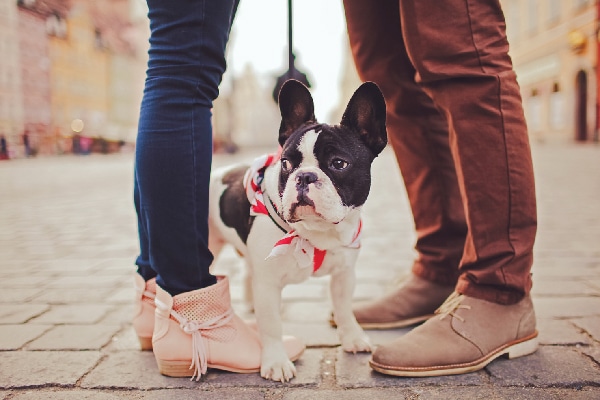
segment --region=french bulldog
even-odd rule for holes
[[[361,209],[368,197],[371,183],[371,164],[387,144],[385,100],[377,85],[371,82],[363,83],[355,92],[349,102],[339,125],[320,124],[316,121],[312,96],[304,84],[290,79],[282,87],[279,97],[279,107],[282,119],[279,131],[279,153],[258,158],[251,166],[235,166],[214,170],[211,179],[209,221],[210,237],[209,246],[215,257],[226,243],[230,243],[245,259],[250,269],[253,305],[262,344],[261,377],[283,382],[296,376],[295,366],[287,357],[282,340],[281,293],[285,285],[304,281],[311,276],[331,275],[330,286],[334,319],[343,349],[348,352],[371,352],[370,341],[355,319],[351,306],[355,282],[354,266],[359,252],[361,228]]]

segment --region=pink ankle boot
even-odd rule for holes
[[[152,350],[152,338],[154,327],[154,319],[155,307],[154,302],[156,291],[156,279],[154,278],[146,282],[142,276],[136,273],[134,277],[135,296],[133,326],[138,338],[142,350]]]
[[[161,374],[173,377],[195,377],[197,381],[210,368],[242,373],[260,372],[261,358],[261,345],[258,333],[239,318],[231,309],[228,277],[219,277],[217,283],[209,287],[177,295],[173,297],[157,286],[155,322],[153,341],[154,354]],[[286,337],[284,343],[289,357],[293,361],[299,358],[305,349],[305,345],[296,338]]]

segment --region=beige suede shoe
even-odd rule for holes
[[[352,309],[357,320],[363,329],[390,329],[406,327],[423,322],[433,316],[435,311],[454,290],[454,286],[443,286],[423,279],[412,274],[396,291],[373,301],[358,304]]]
[[[453,293],[439,309],[436,316],[391,343],[377,348],[369,362],[373,369],[384,374],[409,377],[422,377],[461,374],[480,370],[495,359],[503,355],[513,358],[528,355],[536,351],[538,346],[535,315],[531,298],[527,296],[517,304],[507,306]]]
[[[138,338],[142,350],[152,350],[152,336],[154,328],[154,311],[155,309],[154,300],[156,293],[156,279],[154,278],[146,282],[142,276],[136,273],[134,276],[134,286],[135,290],[134,309],[133,326]]]
[[[173,297],[157,286],[155,322],[153,341],[153,350],[161,374],[173,377],[191,377],[197,380],[211,368],[241,373],[259,372],[261,363],[261,345],[258,333],[238,317],[231,308],[228,277],[219,277],[216,284],[206,288],[181,294]],[[291,361],[297,360],[305,350],[305,345],[299,340],[293,337],[284,337],[284,346]]]

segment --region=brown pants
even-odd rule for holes
[[[403,176],[415,221],[418,257],[412,271],[420,277],[442,284],[455,284],[458,292],[474,297],[502,304],[513,304],[531,290],[532,251],[537,227],[535,191],[530,149],[519,89],[508,52],[504,17],[498,1],[454,0],[344,0],[349,37],[354,59],[361,79],[377,82],[387,100],[388,134]]]

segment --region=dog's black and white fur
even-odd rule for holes
[[[340,124],[335,126],[316,123],[313,101],[307,88],[299,82],[291,80],[285,83],[280,91],[279,103],[282,119],[279,132],[279,143],[282,147],[280,159],[266,168],[262,185],[265,197],[271,215],[251,215],[249,202],[243,180],[248,167],[230,167],[212,172],[210,197],[210,249],[216,256],[226,242],[231,243],[245,258],[252,272],[253,304],[263,347],[261,366],[261,377],[278,381],[286,381],[295,376],[295,367],[286,354],[282,341],[282,325],[280,313],[281,291],[286,284],[303,282],[312,275],[319,276],[331,273],[331,293],[335,320],[343,349],[349,352],[362,352],[372,350],[368,338],[357,323],[352,311],[351,303],[355,282],[354,267],[358,254],[356,243],[357,231],[360,227],[361,209],[369,194],[371,181],[371,163],[387,144],[385,102],[379,88],[372,82],[363,83],[355,92],[348,104]],[[316,271],[300,264],[291,246],[289,251],[271,257],[274,246],[286,234],[281,230],[292,230],[310,246],[325,251],[322,263]]]

